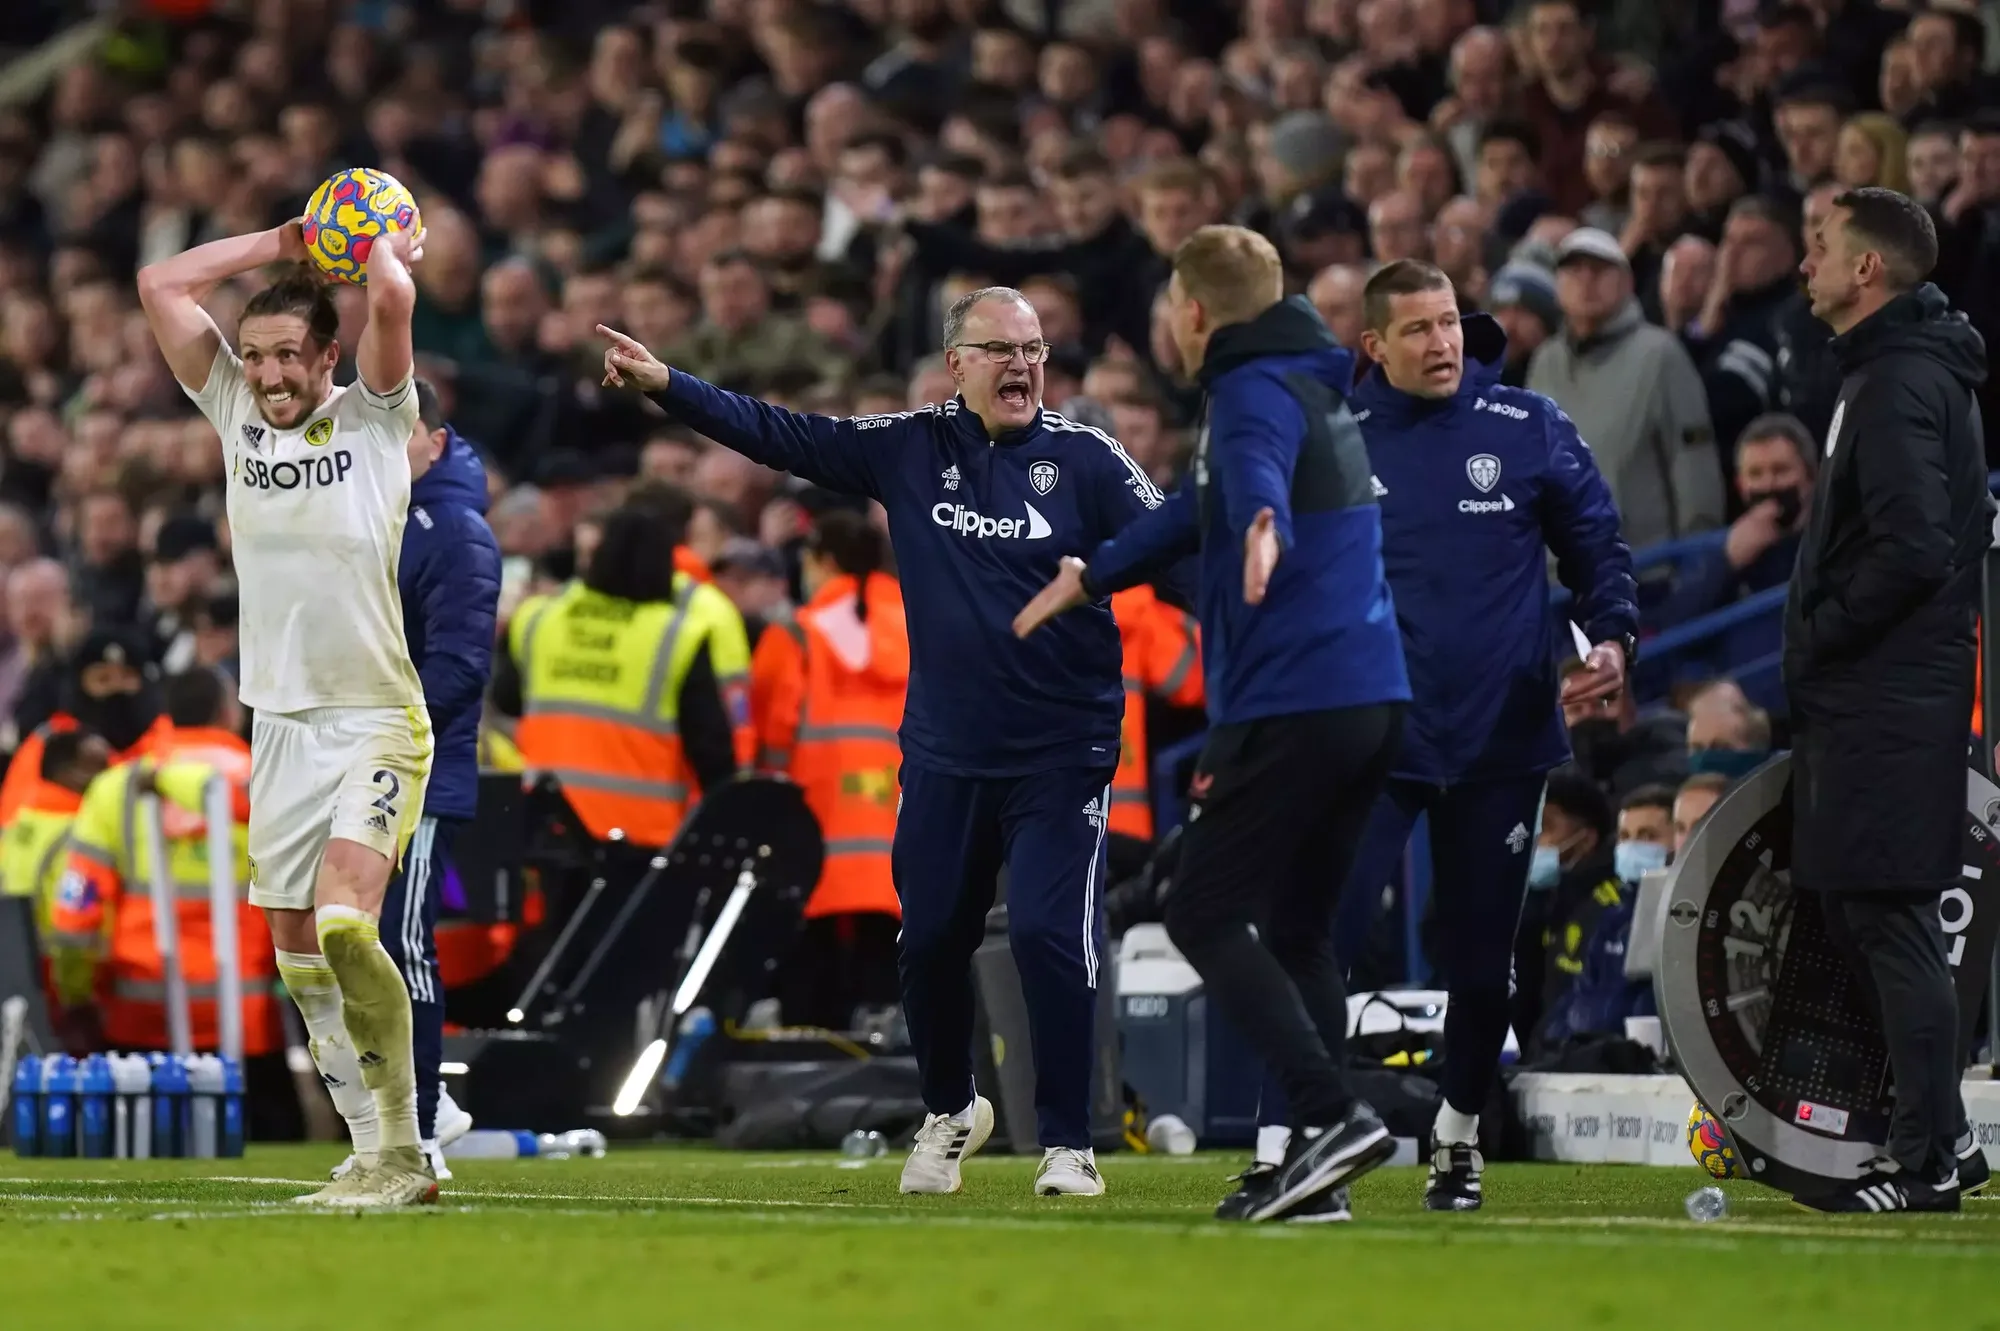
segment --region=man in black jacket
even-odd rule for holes
[[[1831,938],[1847,955],[1878,1006],[1897,1093],[1885,1152],[1857,1179],[1799,1201],[1816,1210],[1856,1212],[1958,1210],[1961,1188],[1985,1180],[1960,1099],[1956,1001],[1939,920],[1940,895],[1960,881],[1967,733],[1974,693],[1976,597],[1992,523],[1976,391],[1986,375],[1985,348],[1977,333],[1926,278],[1938,259],[1935,226],[1922,206],[1890,190],[1867,188],[1843,193],[1813,238],[1803,266],[1816,315],[1836,332],[1831,348],[1844,375],[1786,608],[1784,674],[1795,726],[1793,884],[1818,894]]]

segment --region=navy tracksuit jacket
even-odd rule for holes
[[[1208,719],[1215,726],[1269,717],[1408,700],[1410,694],[1390,591],[1382,582],[1384,523],[1360,476],[1346,477],[1339,467],[1300,463],[1334,452],[1303,449],[1304,441],[1336,413],[1355,366],[1352,353],[1340,347],[1305,298],[1294,296],[1245,323],[1217,330],[1201,369],[1208,408],[1191,476],[1157,512],[1091,554],[1085,582],[1092,594],[1107,595],[1136,584],[1188,554],[1200,553],[1199,615]],[[1251,522],[1268,507],[1283,550],[1261,606],[1243,600],[1243,543]],[[1359,483],[1361,494],[1340,494],[1340,486]]]
[[[435,747],[419,828],[387,890],[381,920],[381,940],[403,973],[412,1004],[420,1136],[434,1138],[444,1017],[443,995],[434,938],[441,882],[456,829],[475,814],[477,799],[477,736],[484,694],[490,677],[501,574],[500,549],[485,519],[487,490],[485,470],[473,446],[447,427],[447,445],[435,465],[413,485],[398,571],[406,639],[422,683]]]
[[[1505,1040],[1513,938],[1521,912],[1546,773],[1569,759],[1554,645],[1572,637],[1550,602],[1546,552],[1555,553],[1559,578],[1576,598],[1572,616],[1594,644],[1637,632],[1636,584],[1612,495],[1570,419],[1548,397],[1500,384],[1505,339],[1488,315],[1465,320],[1466,370],[1457,395],[1439,402],[1404,394],[1373,372],[1348,395],[1377,479],[1384,554],[1413,690],[1400,755],[1356,861],[1345,903],[1367,906],[1393,876],[1418,814],[1429,812],[1443,973],[1452,998],[1447,1008],[1445,1098],[1464,1113],[1480,1112]]]
[[[696,431],[759,462],[832,490],[873,498],[885,507],[908,616],[912,664],[902,728],[902,795],[891,864],[903,914],[899,950],[904,1006],[931,1113],[957,1113],[972,1101],[973,994],[970,967],[1003,865],[1007,869],[1010,936],[1029,1011],[1042,1145],[1088,1147],[1095,990],[1106,945],[1103,922],[1106,818],[1124,705],[1121,644],[1108,604],[1079,609],[1023,641],[1013,636],[1012,619],[1057,573],[1062,556],[1082,555],[1164,500],[1145,473],[1109,436],[1044,409],[1035,424],[994,439],[961,399],[904,413],[843,419],[797,414],[675,372],[653,401]]]

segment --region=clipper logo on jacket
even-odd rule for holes
[[[1030,504],[1023,504],[1027,514],[1025,519],[1010,518],[996,519],[982,515],[966,506],[940,502],[933,507],[932,518],[937,525],[979,539],[989,538],[1039,540],[1050,536],[1053,530],[1045,517]]]

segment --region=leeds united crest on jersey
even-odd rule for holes
[[[313,447],[323,446],[330,441],[333,431],[333,423],[330,419],[322,418],[308,426],[305,433],[306,442]]]
[[[1047,495],[1056,486],[1059,476],[1059,470],[1056,464],[1045,461],[1039,461],[1032,463],[1029,472],[1030,483],[1038,495]]]
[[[1466,472],[1469,480],[1482,493],[1490,492],[1497,483],[1501,472],[1501,465],[1499,459],[1493,455],[1482,453],[1469,458],[1466,464]]]

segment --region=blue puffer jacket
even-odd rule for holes
[[[486,521],[487,489],[484,467],[472,445],[447,426],[447,444],[437,463],[414,484],[400,559],[399,580],[407,642],[423,686],[436,746],[424,807],[425,815],[460,820],[472,818],[477,803],[478,729],[484,694],[490,677],[501,574],[500,549]]]

